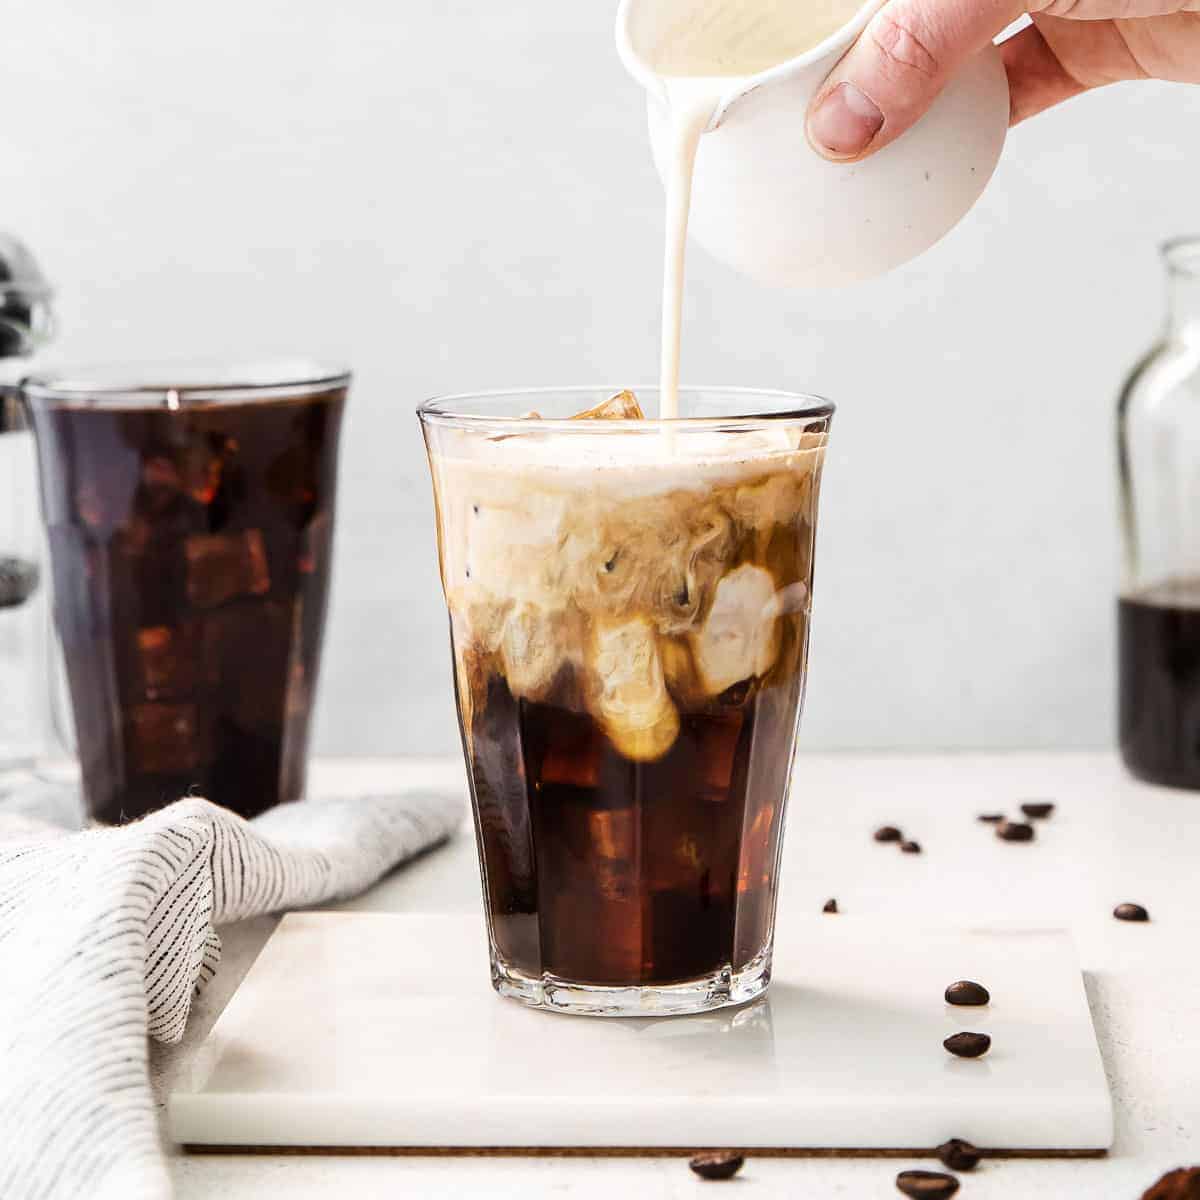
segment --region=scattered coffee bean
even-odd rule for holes
[[[900,850],[905,853],[912,854],[917,854],[922,853],[922,849],[919,843],[914,840],[907,840],[900,843]]]
[[[1033,840],[1035,835],[1033,827],[1027,823],[1004,820],[999,823],[996,828],[996,836],[1003,840],[1013,842],[1029,842]]]
[[[958,1191],[959,1181],[951,1175],[942,1173],[919,1170],[912,1170],[899,1173],[896,1178],[896,1188],[908,1197],[926,1200],[943,1200],[954,1195]]]
[[[1113,911],[1113,916],[1119,920],[1133,922],[1149,922],[1149,914],[1146,908],[1139,904],[1126,902],[1117,905]]]
[[[1005,818],[1003,813],[987,813],[978,815],[978,821],[995,824],[1002,822]]]
[[[941,1162],[950,1169],[958,1171],[971,1171],[976,1167],[982,1156],[978,1148],[970,1143],[958,1138],[953,1138],[936,1148],[936,1153]]]
[[[946,1004],[961,1006],[982,1006],[990,1003],[990,994],[987,989],[977,982],[965,980],[961,980],[953,983],[946,988],[944,995]]]
[[[879,828],[875,831],[873,836],[875,841],[883,843],[897,842],[902,840],[902,834],[900,829],[891,825],[886,825]]]
[[[744,1166],[744,1156],[729,1152],[711,1151],[699,1154],[690,1159],[689,1166],[694,1173],[705,1180],[729,1180]]]
[[[826,914],[837,914],[839,910],[836,899],[832,898],[825,902],[822,912]]]
[[[975,1032],[960,1032],[945,1039],[942,1044],[948,1052],[958,1057],[969,1058],[977,1058],[987,1053],[991,1044],[991,1039],[989,1035]]]
[[[1178,1168],[1169,1172],[1163,1176],[1142,1195],[1141,1200],[1200,1200],[1200,1166],[1188,1168]]]
[[[1051,802],[1025,802],[1020,805],[1022,813],[1027,817],[1034,819],[1042,819],[1050,816],[1054,810],[1055,805]]]

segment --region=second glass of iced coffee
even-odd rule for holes
[[[684,389],[678,421],[645,420],[632,395],[593,388],[449,397],[420,407],[436,499],[441,574],[449,610],[459,717],[475,810],[494,985],[500,993],[546,1009],[601,1015],[677,1015],[746,1001],[760,994],[769,982],[782,829],[805,676],[818,493],[832,406],[816,397],[738,390]],[[637,393],[648,408],[657,402],[653,388]]]
[[[43,513],[52,566],[55,624],[63,649],[85,796],[92,816],[113,824],[140,817],[185,795],[201,795],[248,817],[304,794],[309,730],[329,591],[340,428],[350,380],[345,371],[310,363],[284,362],[233,366],[114,366],[33,376],[22,384],[38,445]]]

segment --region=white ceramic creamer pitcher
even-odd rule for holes
[[[1009,115],[1008,86],[998,49],[991,45],[960,70],[921,120],[897,140],[861,163],[830,163],[811,149],[804,131],[809,101],[883,1],[869,0],[848,23],[804,53],[755,74],[723,78],[721,97],[697,153],[689,225],[690,235],[716,258],[762,282],[784,286],[834,286],[877,275],[918,255],[946,234],[974,204],[991,176],[1004,143]],[[670,80],[653,68],[653,52],[680,17],[674,0],[620,0],[616,43],[626,67],[647,90],[651,142],[659,174],[664,175],[671,150]]]

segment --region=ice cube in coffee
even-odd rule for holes
[[[64,652],[86,797],[93,815],[110,822],[133,818],[188,794],[204,796],[247,816],[303,794],[311,701],[317,677],[328,590],[338,439],[348,380],[344,374],[221,376],[175,371],[167,379],[117,385],[92,372],[79,385],[58,377],[27,385],[37,442],[53,576],[55,617]]]
[[[557,401],[595,420],[507,420],[422,410],[437,503],[441,572],[449,609],[459,716],[473,794],[496,987],[530,1003],[584,1012],[680,1012],[749,999],[768,981],[780,842],[805,669],[816,506],[830,407],[790,398],[782,415],[708,422],[629,422],[631,397],[562,396]],[[514,415],[535,407],[546,417],[555,397],[510,397]]]

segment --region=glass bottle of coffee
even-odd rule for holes
[[[1169,241],[1162,250],[1168,285],[1168,316],[1161,339],[1133,370],[1120,396],[1117,419],[1120,503],[1124,545],[1123,581],[1118,604],[1119,674],[1119,740],[1126,767],[1141,780],[1200,790],[1200,240],[1199,236]]]
[[[36,467],[33,439],[16,385],[28,369],[33,355],[50,334],[50,289],[28,250],[14,238],[0,232],[0,774],[7,768],[29,766],[42,752],[45,732],[44,669],[46,622]]]

